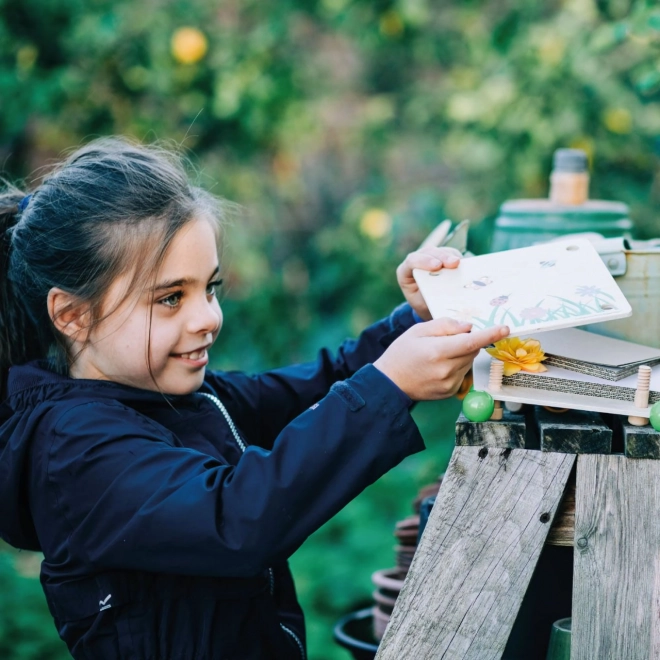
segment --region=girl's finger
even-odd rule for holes
[[[455,248],[447,247],[426,247],[419,251],[435,257],[441,260],[445,260],[447,257],[460,260],[463,256],[461,252]]]
[[[506,326],[497,326],[467,333],[454,334],[443,339],[443,354],[450,358],[473,354],[486,347],[505,337],[509,334],[509,328]],[[429,323],[423,325],[429,325]]]
[[[442,251],[434,247],[430,253],[430,247],[422,251],[417,251],[409,254],[401,265],[400,269],[403,275],[407,277],[411,276],[412,270],[416,268],[429,271],[434,271],[444,267],[451,268],[455,268],[460,261],[460,257],[454,253],[458,251]]]

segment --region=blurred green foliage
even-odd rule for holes
[[[252,370],[312,358],[319,345],[333,345],[388,311],[401,299],[394,280],[395,265],[444,217],[472,219],[472,250],[487,251],[490,223],[500,203],[509,198],[545,196],[553,149],[570,146],[585,148],[591,159],[591,197],[627,201],[640,237],[657,236],[660,74],[660,9],[651,0],[495,0],[277,0],[162,0],[146,4],[120,0],[0,0],[0,157],[9,178],[26,177],[91,136],[119,133],[147,140],[166,139],[188,151],[203,186],[242,205],[227,230],[225,257],[225,327],[215,350],[214,367]],[[309,615],[311,659],[318,660],[347,658],[330,638],[331,623],[348,608],[370,597],[369,573],[393,563],[393,522],[407,515],[418,487],[434,480],[448,461],[457,402],[419,406],[415,413],[431,450],[411,458],[372,487],[308,541],[293,560],[303,603]],[[0,654],[4,658],[49,658],[52,635],[53,625],[25,579],[8,570],[15,556],[1,553],[0,613],[12,617],[0,629]],[[43,621],[43,641],[34,622],[38,611]]]

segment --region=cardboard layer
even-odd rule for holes
[[[552,355],[547,355],[547,359],[543,362],[545,366],[553,366],[565,369],[574,372],[581,373],[616,382],[626,377],[637,373],[640,364],[645,364],[649,366],[654,366],[660,363],[660,358],[642,362],[623,365],[618,367],[591,363],[561,357]]]
[[[540,339],[542,348],[546,354],[581,362],[612,367],[618,367],[649,362],[653,360],[660,360],[660,349],[658,349],[573,328],[569,328],[545,333]]]

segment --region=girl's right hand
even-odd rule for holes
[[[458,322],[447,317],[416,324],[395,340],[373,365],[380,370],[413,400],[434,400],[448,398],[457,392],[480,349],[500,340],[509,334],[509,328],[505,326],[497,326],[483,330],[471,332],[471,324]]]

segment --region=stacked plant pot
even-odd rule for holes
[[[439,489],[442,479],[442,474],[437,482],[423,487],[419,492],[413,503],[414,514],[395,523],[394,534],[397,542],[394,548],[396,560],[396,566],[392,568],[382,569],[373,573],[372,580],[376,588],[372,595],[375,604],[373,608],[373,630],[374,636],[377,640],[381,640],[391,616],[395,603],[411,564],[418,542],[420,534],[420,510],[424,501],[435,496]]]

